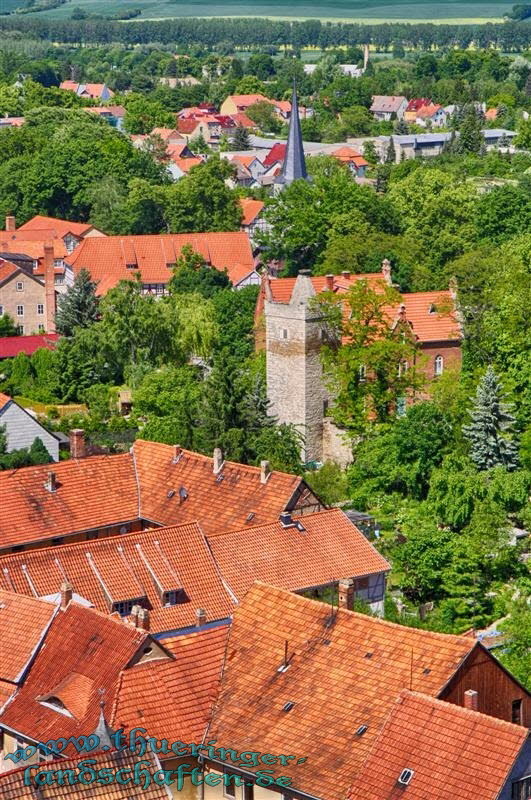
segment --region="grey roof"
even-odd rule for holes
[[[402,146],[417,146],[421,147],[425,145],[443,143],[451,138],[452,134],[447,132],[439,132],[437,133],[432,133],[408,135],[393,135],[394,142]],[[497,139],[504,135],[510,138],[516,136],[516,132],[504,129],[484,129],[482,132],[485,139]],[[390,138],[389,136],[380,136],[376,138],[383,144],[387,144]],[[457,137],[460,132],[456,132]]]
[[[295,83],[294,82],[292,98],[290,121],[286,154],[283,165],[281,174],[276,182],[288,185],[295,181],[301,179],[306,180],[308,176],[306,166],[299,114],[298,100]]]

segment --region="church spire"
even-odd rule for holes
[[[287,145],[286,154],[281,174],[278,179],[278,183],[289,185],[296,180],[302,179],[306,180],[308,176],[307,173],[299,114],[298,100],[295,81],[294,80],[291,107],[291,112]]]

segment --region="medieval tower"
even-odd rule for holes
[[[321,317],[318,311],[312,308],[311,300],[316,294],[308,271],[300,271],[288,303],[273,302],[270,292],[265,301],[267,385],[267,392],[270,403],[270,414],[276,417],[280,423],[293,423],[303,436],[302,461],[307,462],[323,461],[323,421],[327,394],[324,387],[320,354],[321,344]]]

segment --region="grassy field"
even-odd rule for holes
[[[251,3],[247,0],[229,0],[215,3],[209,0],[69,0],[65,5],[47,12],[40,12],[38,16],[50,16],[58,18],[69,18],[74,7],[80,7],[91,13],[110,13],[129,8],[141,8],[143,19],[193,16],[212,17],[267,17],[281,19],[301,19],[318,18],[323,20],[377,23],[388,21],[468,23],[492,21],[501,21],[503,14],[511,9],[513,2],[483,2],[479,0],[441,0],[435,3],[424,0],[346,0],[323,0],[316,2],[309,0],[263,0],[257,3]],[[0,8],[17,6],[21,0],[0,0]]]

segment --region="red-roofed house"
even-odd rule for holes
[[[530,763],[526,729],[531,711],[530,695],[475,639],[414,629],[311,600],[263,583],[254,583],[233,615],[219,693],[205,738],[222,747],[268,754],[289,753],[296,757],[269,768],[290,778],[290,796],[335,800],[346,795],[353,784],[352,800],[397,800],[411,796],[418,800],[487,798],[509,800],[512,781],[525,776]],[[251,782],[263,765],[249,762],[238,767]],[[511,724],[513,702],[522,706],[521,725]],[[213,757],[207,762],[211,770],[223,771],[223,763]],[[450,685],[460,685],[459,698],[449,696]],[[414,773],[409,782],[398,778],[409,768]],[[479,710],[464,710],[467,703]],[[212,798],[222,798],[221,788]]]
[[[336,275],[310,277],[308,273],[300,273],[297,278],[278,279],[265,277],[257,303],[255,322],[257,348],[263,347],[265,318],[265,343],[267,355],[267,382],[271,413],[282,422],[298,426],[306,441],[302,456],[305,461],[323,461],[331,458],[347,464],[351,456],[350,445],[325,415],[325,409],[330,399],[322,380],[322,368],[320,355],[321,325],[313,312],[307,312],[312,297],[326,290],[343,295],[356,281],[367,280],[374,290],[391,284],[391,265],[387,260],[382,263],[382,273],[356,275],[346,272]],[[449,290],[403,294],[399,306],[387,310],[390,327],[404,325],[419,347],[425,362],[422,367],[428,379],[438,378],[449,365],[459,365],[461,361],[461,330],[456,311],[454,298]],[[301,392],[300,385],[311,385],[311,391]]]
[[[409,102],[404,113],[404,120],[408,123],[415,123],[418,110],[423,107],[431,105],[431,99],[427,98],[412,98]]]
[[[69,80],[65,80],[60,84],[59,88],[65,90],[74,92],[79,97],[102,100],[107,100],[114,97],[114,93],[103,83],[80,83]]]
[[[423,127],[441,127],[445,125],[447,120],[447,114],[443,107],[439,104],[429,104],[417,109],[415,123]]]
[[[273,104],[273,101],[261,94],[257,93],[253,94],[228,96],[220,107],[220,113],[224,115],[232,115],[241,112],[246,112],[248,108],[255,104],[264,102]]]
[[[37,334],[37,335],[6,337],[0,337],[0,360],[7,358],[12,358],[21,353],[28,355],[32,355],[37,350],[41,348],[50,349],[55,349],[56,344],[60,338],[59,334]]]
[[[322,503],[299,476],[270,470],[268,462],[256,467],[225,461],[217,449],[213,458],[160,443],[136,440],[128,454],[83,456],[83,445],[79,447],[80,455],[53,465],[53,472],[47,465],[0,472],[0,551],[11,552],[71,542],[84,541],[142,530],[151,527],[179,525],[198,521],[205,534],[222,530],[238,529],[252,522],[256,525],[277,519],[283,510],[296,515],[320,511]]]
[[[255,237],[258,232],[264,232],[268,230],[270,226],[264,218],[263,213],[265,206],[264,202],[246,197],[241,197],[240,202],[243,212],[243,216],[241,229],[246,232],[254,246],[256,246]]]
[[[266,156],[263,160],[264,167],[270,168],[276,165],[282,165],[284,161],[286,153],[287,145],[283,143],[275,143],[271,148]]]
[[[221,271],[226,270],[229,278],[235,288],[260,283],[260,277],[256,270],[248,237],[243,232],[201,233],[125,236],[113,236],[85,239],[67,259],[75,275],[82,269],[87,269],[98,284],[98,294],[103,295],[121,280],[132,280],[136,273],[140,273],[145,293],[164,294],[172,273],[172,269],[180,255],[183,247],[189,245],[204,258],[206,264]]]
[[[353,175],[357,177],[364,177],[369,164],[359,152],[350,147],[346,146],[336,150],[331,153],[331,156],[335,158],[350,169]]]

